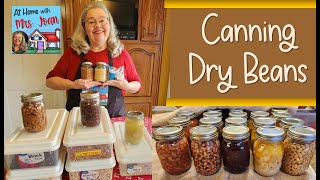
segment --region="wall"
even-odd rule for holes
[[[41,92],[44,96],[44,101],[48,109],[60,108],[64,108],[65,102],[65,91],[55,91],[46,87],[45,82],[45,78],[47,74],[54,66],[62,54],[24,54],[20,55],[11,53],[12,33],[11,25],[12,10],[12,6],[53,6],[60,5],[60,0],[34,0],[30,1],[20,0],[5,0],[4,5],[4,82],[4,138],[8,137],[16,128],[22,125],[21,106],[20,96],[25,93],[34,92]]]

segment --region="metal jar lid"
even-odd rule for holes
[[[226,125],[242,125],[246,126],[247,124],[247,119],[242,117],[228,117],[227,119],[226,117],[225,123],[226,121]]]
[[[289,109],[287,108],[282,108],[278,107],[280,108],[271,108],[271,112],[274,113],[274,112],[283,113],[289,113]]]
[[[250,116],[251,118],[262,117],[268,117],[270,115],[269,112],[263,111],[252,111]]]
[[[255,118],[253,123],[255,127],[266,126],[275,126],[276,122],[277,121],[273,118],[269,117],[259,117]]]
[[[128,111],[126,115],[127,118],[131,119],[144,120],[144,113],[140,111]]]
[[[180,126],[184,127],[189,126],[192,124],[191,119],[188,117],[175,117],[170,119],[166,122],[170,125],[173,125]]]
[[[285,131],[281,128],[273,126],[271,127],[258,127],[257,130],[256,134],[258,139],[262,139],[263,140],[275,142],[283,140],[285,133]]]
[[[292,126],[288,128],[288,133],[287,133],[290,138],[306,142],[312,142],[316,141],[316,130],[310,127],[306,126]]]
[[[96,67],[99,67],[106,68],[107,64],[104,62],[97,62],[96,65]]]
[[[220,109],[209,109],[205,112],[222,112],[222,110]]]
[[[244,109],[230,109],[230,112],[244,112]]]
[[[199,125],[201,126],[196,126],[190,129],[190,138],[196,140],[205,140],[216,139],[218,136],[217,128],[212,126],[204,125]]]
[[[205,117],[222,117],[222,112],[216,111],[206,111],[208,112],[204,112],[203,115]]]
[[[293,116],[289,113],[285,112],[275,112],[271,114],[274,116],[272,117],[283,119],[281,118],[291,117]]]
[[[224,124],[223,123],[223,122],[221,117],[204,117],[200,119],[199,122],[200,125],[209,125],[213,126],[218,127]]]
[[[83,99],[94,99],[99,98],[99,92],[92,90],[87,90],[80,93],[80,98]]]
[[[280,127],[281,127],[285,129],[287,129],[292,126],[304,126],[304,122],[305,123],[302,119],[290,117],[285,118],[281,119],[280,124],[279,123]]]
[[[249,128],[245,126],[227,126],[229,127],[224,127],[223,130],[222,134],[223,138],[231,140],[242,140],[248,138],[250,134],[249,132]]]
[[[42,93],[27,93],[29,94],[25,94],[21,95],[21,102],[33,102],[43,100],[43,96]]]
[[[178,117],[189,117],[191,119],[195,117],[195,112],[191,111],[183,110],[185,111],[180,111],[175,115]]]
[[[243,117],[247,118],[247,113],[242,111],[243,112],[239,111],[241,112],[237,111],[235,112],[231,112],[229,113],[229,117]]]
[[[82,66],[85,65],[92,66],[93,64],[91,62],[87,61],[85,62],[84,63],[83,61]]]
[[[153,136],[155,140],[173,140],[182,138],[184,136],[184,132],[182,127],[180,126],[167,125],[167,126],[160,127],[153,131]]]

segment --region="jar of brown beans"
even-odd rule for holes
[[[180,126],[183,127],[184,135],[188,141],[188,142],[190,146],[191,141],[190,140],[190,135],[189,130],[193,127],[195,126],[192,122],[190,118],[188,117],[175,117],[170,119],[166,122],[170,125]]]
[[[99,125],[101,121],[101,110],[100,105],[99,92],[91,90],[87,90],[80,93],[80,97],[81,99],[80,103],[81,121],[82,125],[86,126],[87,127],[94,127]]]
[[[220,143],[218,139],[218,134],[217,129],[218,128],[207,125],[199,125],[201,126],[197,126],[190,129],[191,145],[191,149],[195,166],[196,172],[202,175],[207,176],[212,175],[219,171],[221,167],[222,161],[220,146]]]
[[[157,129],[152,133],[156,141],[156,151],[163,169],[169,174],[174,175],[179,175],[187,171],[191,168],[192,161],[188,142],[184,134],[182,126],[175,126],[167,125],[169,126],[164,126]]]
[[[179,111],[176,115],[178,117],[186,117],[190,118],[192,123],[192,127],[197,126],[199,124],[198,119],[197,119],[194,111],[190,111],[184,110],[183,111]]]

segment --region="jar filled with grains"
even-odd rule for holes
[[[81,79],[91,80],[92,82],[93,78],[93,64],[91,62],[85,61],[87,62],[83,62],[81,66]]]
[[[223,156],[223,159],[224,169],[229,172],[233,174],[239,174],[245,172],[249,166],[250,160],[250,152],[249,135],[249,131],[248,127],[242,126],[229,126],[223,128],[223,139],[221,147]]]
[[[47,124],[46,107],[43,101],[43,97],[42,93],[31,93],[27,94],[21,95],[21,102],[23,103],[21,108],[23,123],[24,127],[27,132],[34,133],[43,131],[46,128]]]
[[[190,129],[191,147],[196,172],[202,175],[207,176],[212,175],[219,171],[221,167],[222,161],[220,146],[220,143],[218,139],[217,140],[218,136],[217,128],[215,127],[210,126],[206,125],[200,125],[202,126],[197,126]]]
[[[304,174],[307,169],[308,169],[316,147],[315,143],[316,139],[316,130],[312,128],[305,126],[293,126],[288,129],[287,137],[284,141],[284,156],[282,161],[281,170],[287,174],[294,176],[298,176]]]
[[[157,129],[153,131],[153,135],[156,141],[156,151],[159,158],[161,164],[165,172],[172,175],[179,175],[187,171],[191,168],[192,161],[188,142],[184,134],[183,130],[181,126],[173,126],[167,125],[169,126],[164,126]]]
[[[94,127],[99,125],[101,121],[101,110],[100,105],[99,92],[91,90],[87,90],[80,93],[80,97],[81,99],[80,103],[81,121],[82,125],[86,126],[87,127]]]
[[[254,144],[253,147],[253,164],[255,172],[256,172],[262,176],[268,176],[266,177],[272,176],[278,173],[280,169],[284,152],[283,141],[284,135],[284,131],[282,128],[276,127],[259,127],[257,130],[257,139]]]
[[[96,65],[94,73],[95,81],[103,82],[107,81],[108,78],[107,65],[105,62],[97,62]]]

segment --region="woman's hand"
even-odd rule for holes
[[[73,89],[88,89],[95,86],[102,85],[102,83],[97,81],[93,81],[82,79],[78,79],[74,81],[73,84]]]
[[[113,86],[123,90],[128,91],[130,88],[129,82],[123,78],[120,78],[116,77],[116,80],[110,80],[104,83],[103,82],[103,86]]]

